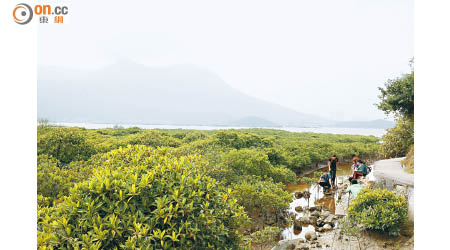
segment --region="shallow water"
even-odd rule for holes
[[[336,204],[337,198],[337,194],[328,195],[324,195],[323,188],[315,184],[308,188],[308,185],[299,182],[298,184],[290,185],[285,189],[293,195],[293,200],[290,204],[288,211],[294,213],[297,219],[303,216],[308,216],[308,212],[296,212],[294,207],[301,206],[306,209],[308,206],[322,205],[323,209],[330,211],[331,214],[335,214]],[[294,232],[292,225],[282,231],[282,239],[291,239],[304,238],[305,233],[309,231],[316,231],[313,225],[307,225],[303,226],[301,232]],[[351,164],[339,164],[337,172],[337,180],[340,178],[344,178],[352,174]],[[295,192],[299,192],[307,190],[311,193],[308,205],[308,200],[304,198],[298,199],[295,198]],[[314,177],[314,172],[303,176]],[[316,171],[316,172],[321,171],[328,168],[326,167]]]

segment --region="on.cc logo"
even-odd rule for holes
[[[13,16],[16,23],[21,24],[23,25],[28,23],[32,20],[33,16],[33,12],[32,8],[28,5],[24,3],[19,3],[21,4],[17,4],[13,11]]]

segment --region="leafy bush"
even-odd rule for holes
[[[144,146],[130,146],[116,150],[105,155],[105,160],[101,166],[95,169],[91,178],[75,185],[62,203],[51,208],[41,208],[38,212],[38,247],[45,247],[61,249],[199,249],[235,249],[241,243],[237,228],[248,219],[243,208],[238,205],[232,190],[224,191],[215,180],[196,170],[195,164],[198,156],[173,157],[168,149],[154,149]]]
[[[254,149],[246,149],[248,148],[239,150],[233,149],[228,152],[224,154],[223,161],[223,165],[230,168],[234,171],[236,177],[247,175],[254,175],[256,176],[272,178],[273,181],[277,182],[281,182],[285,184],[292,183],[296,182],[296,177],[295,173],[288,169],[283,166],[273,167],[270,162],[267,155],[262,151]]]
[[[45,154],[49,155],[53,157],[63,164],[67,164],[75,160],[84,160],[88,159],[91,155],[95,153],[94,146],[90,143],[87,142],[86,137],[78,128],[52,128],[50,129],[44,129],[45,133],[38,133],[37,142],[38,154]]]
[[[408,215],[408,208],[406,199],[402,196],[397,196],[394,192],[383,189],[377,189],[373,190],[365,187],[351,203],[348,210],[350,218],[364,225],[368,229],[379,230],[387,232],[395,232],[399,230],[399,228],[406,219]]]
[[[384,157],[388,158],[405,156],[408,152],[409,148],[414,144],[414,121],[410,119],[404,118],[400,118],[397,122],[394,128],[389,129],[386,133],[382,138],[383,143],[380,148],[380,154]]]
[[[232,189],[236,191],[236,198],[239,204],[245,207],[246,210],[251,214],[258,214],[267,215],[272,213],[276,213],[281,210],[289,207],[289,204],[292,200],[292,195],[285,191],[283,185],[279,183],[274,183],[268,180],[263,180],[257,176],[246,176],[241,178],[238,182],[232,185]]]
[[[59,201],[61,197],[69,194],[69,189],[74,186],[74,184],[83,180],[87,180],[91,175],[93,169],[93,165],[100,156],[93,156],[88,162],[80,161],[72,162],[68,165],[62,167],[58,167],[58,161],[52,157],[47,155],[38,155],[37,166],[37,194],[43,196],[48,204],[52,206],[55,201]]]
[[[271,167],[271,165],[265,153],[257,150],[251,149],[244,149],[240,150],[233,149],[224,156],[224,164],[228,166],[232,169],[239,175],[251,175],[264,176],[268,174]]]
[[[273,181],[278,183],[279,182],[285,184],[294,184],[297,182],[297,178],[296,175],[292,170],[288,169],[283,166],[278,166],[280,167],[272,167],[269,169],[269,173],[268,175]]]
[[[181,140],[177,139],[178,138],[171,137],[159,131],[155,130],[146,130],[146,131],[139,133],[134,134],[128,137],[126,143],[126,144],[137,145],[143,145],[155,147],[162,146],[173,147],[177,147],[181,144]]]
[[[269,138],[265,138],[261,136],[255,134],[249,133],[244,133],[233,130],[218,130],[214,135],[215,140],[218,145],[238,149],[254,147],[268,147],[272,146],[272,142]]]
[[[37,162],[37,194],[43,196],[42,199],[46,204],[52,203],[52,201],[60,197],[64,191],[61,190],[66,189],[64,180],[59,173],[61,169],[57,166],[59,162],[51,156],[45,155],[38,155]]]

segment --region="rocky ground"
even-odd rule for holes
[[[346,211],[351,198],[345,191],[349,185],[349,181],[344,178],[339,178],[336,190],[328,195],[336,195],[337,199],[335,213],[333,214],[319,206],[309,207],[295,207],[296,212],[304,212],[304,216],[294,219],[294,231],[300,232],[303,225],[312,225],[316,231],[309,231],[304,234],[304,238],[280,241],[278,246],[276,246],[271,250],[290,250],[313,249],[340,249],[338,250],[356,249],[414,249],[413,222],[409,222],[402,231],[400,236],[394,237],[377,233],[362,231],[359,237],[353,236],[348,236],[342,232],[342,227],[339,220],[346,217]],[[371,186],[376,185],[372,174],[359,181],[364,186]],[[394,190],[399,194],[406,195],[406,187],[399,185]],[[294,195],[301,199],[309,194],[306,192],[299,192]],[[295,215],[290,214],[293,219]]]

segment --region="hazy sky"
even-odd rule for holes
[[[56,1],[69,6],[69,15],[65,24],[39,24],[38,63],[42,65],[56,65],[68,68],[98,68],[125,59],[151,66],[179,64],[192,64],[209,69],[217,74],[231,86],[253,96],[303,112],[338,120],[366,120],[386,117],[374,105],[377,101],[378,87],[383,85],[386,80],[409,72],[408,60],[413,56],[413,0],[345,0],[249,1],[245,0],[237,1],[147,1],[78,0],[74,1]]]

